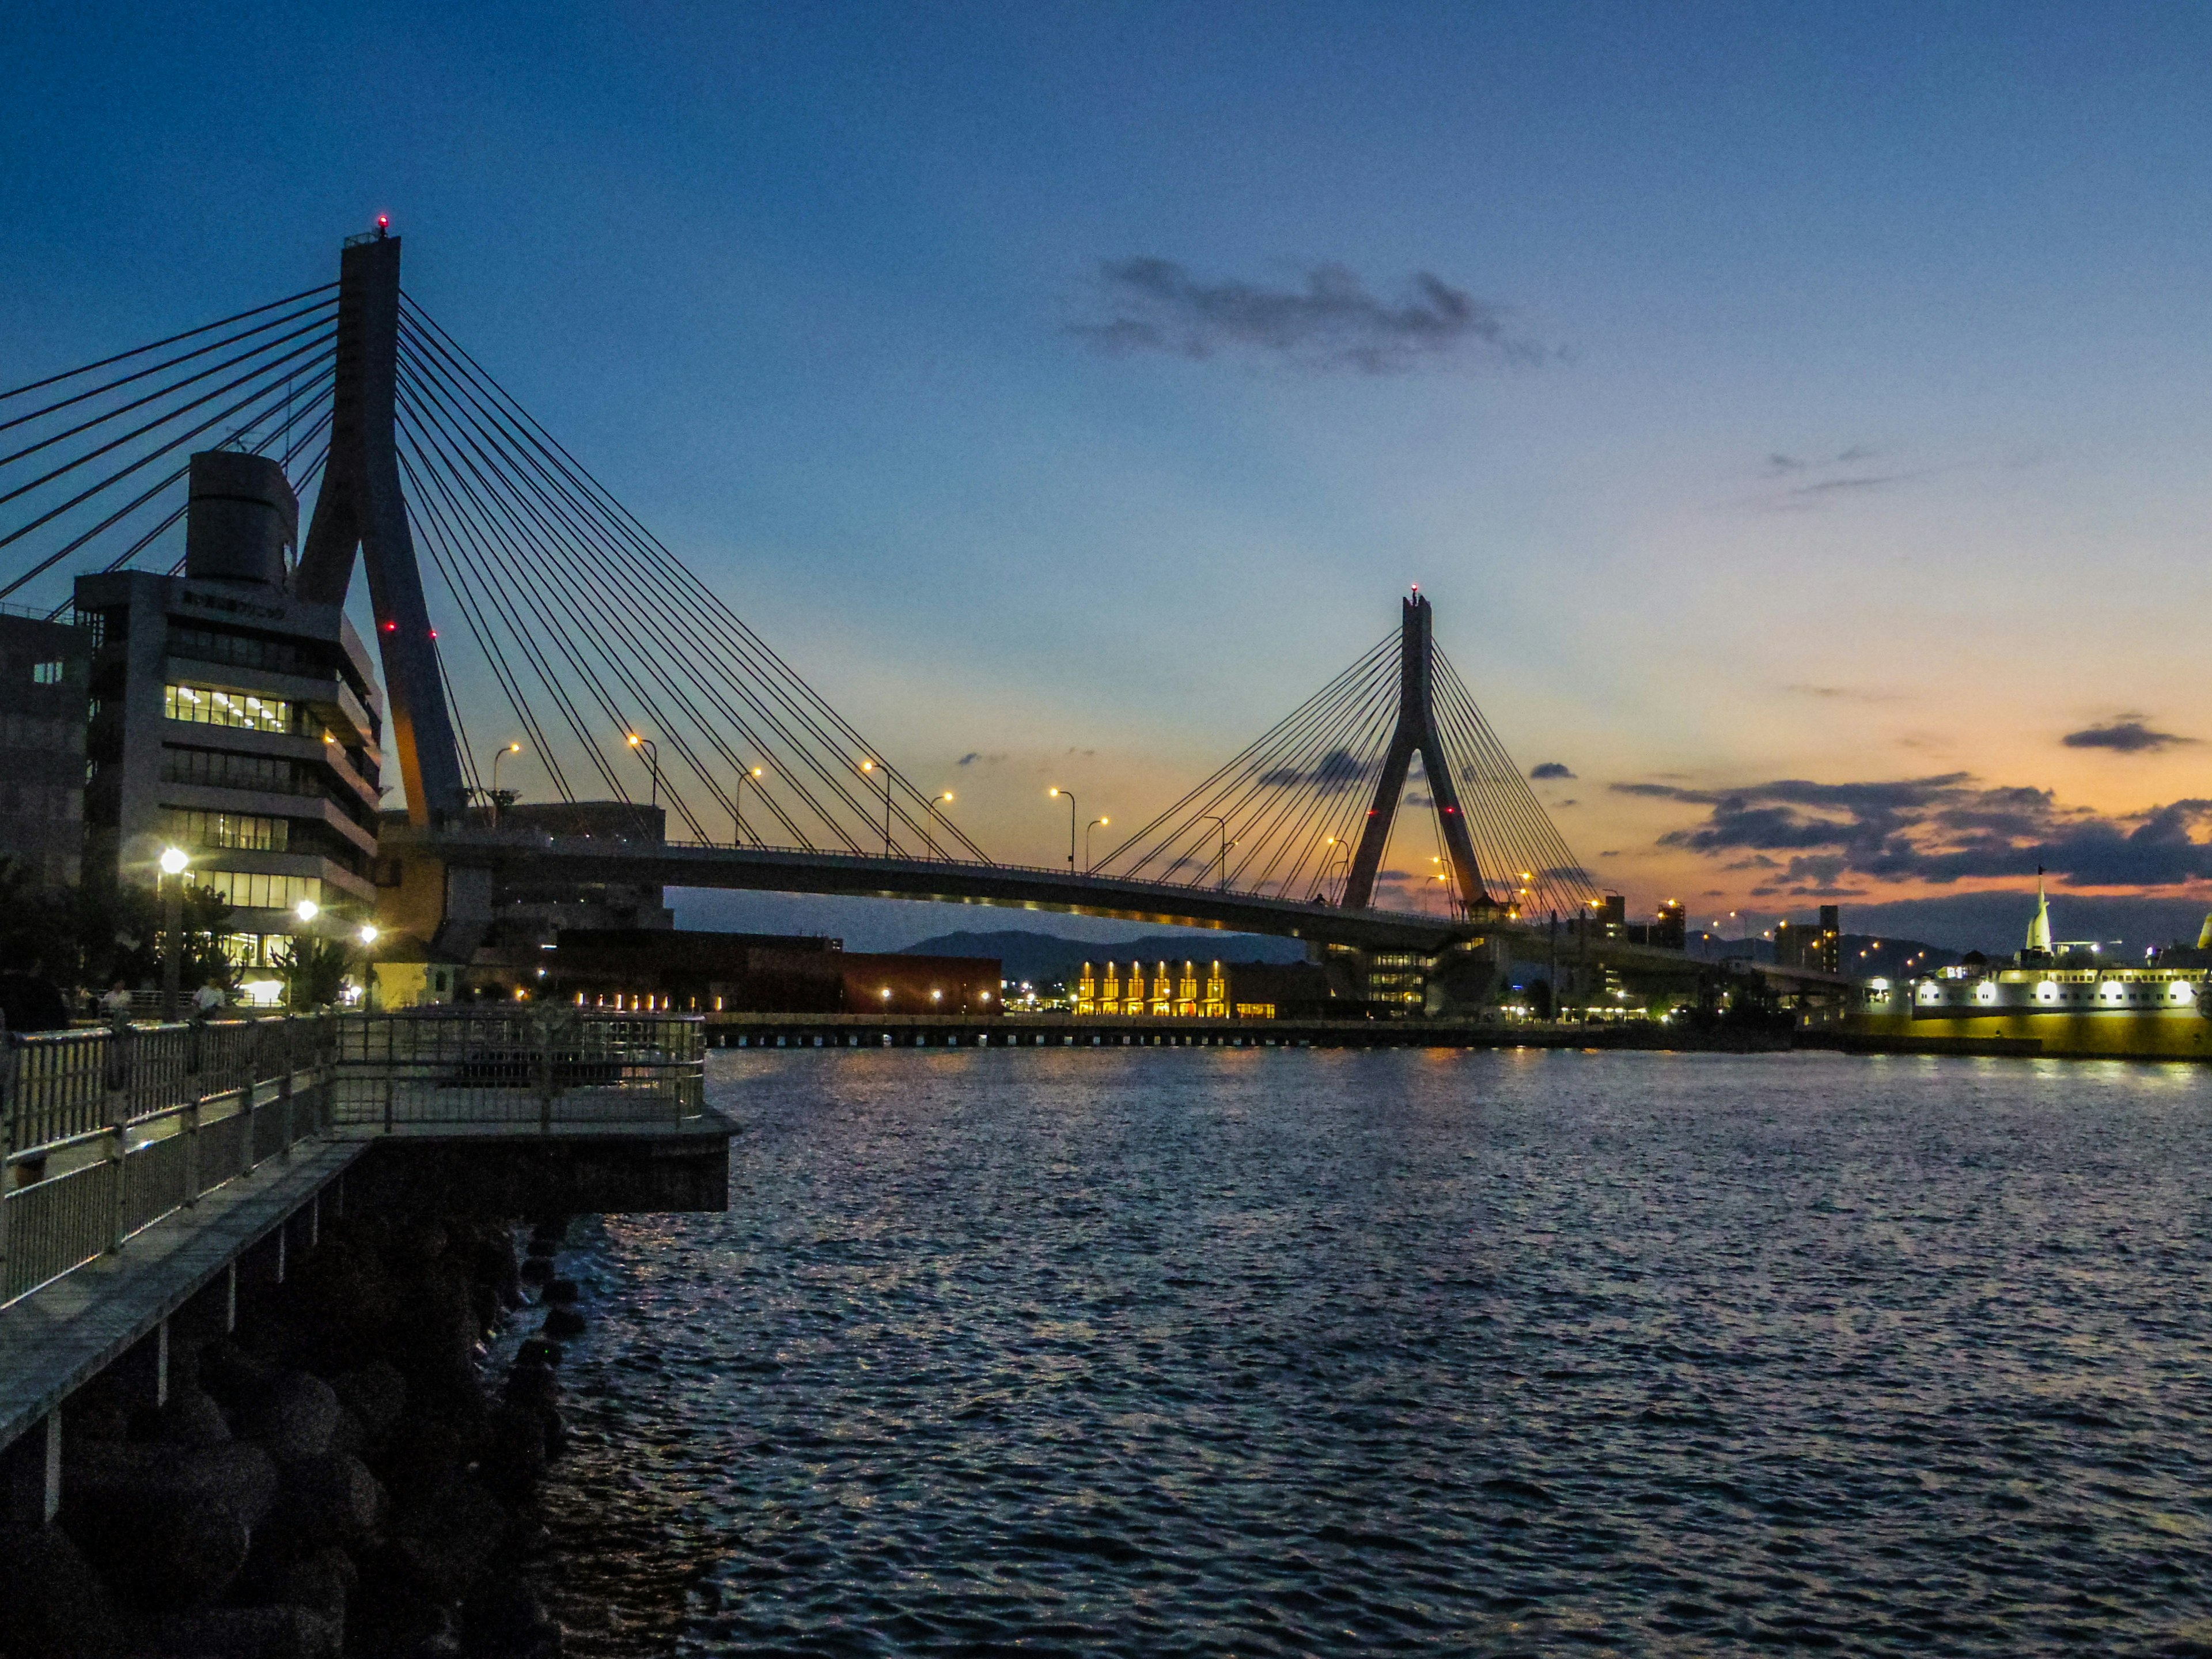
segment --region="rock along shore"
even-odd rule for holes
[[[236,1334],[171,1349],[167,1403],[132,1406],[114,1372],[83,1389],[64,1410],[63,1508],[53,1528],[0,1527],[0,1659],[539,1659],[561,1653],[564,1637],[526,1576],[549,1537],[537,1510],[539,1482],[567,1443],[558,1382],[562,1340],[585,1328],[574,1283],[557,1275],[565,1222],[539,1224],[519,1258],[516,1231],[502,1224],[450,1220],[336,1223],[283,1283],[241,1292]],[[502,1377],[487,1375],[488,1342],[503,1326],[540,1317]]]

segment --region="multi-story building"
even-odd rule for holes
[[[213,890],[232,905],[233,952],[249,967],[304,926],[325,929],[373,904],[383,704],[370,654],[337,606],[301,600],[289,588],[289,556],[298,540],[296,498],[276,461],[232,451],[192,456],[183,574],[118,570],[77,579],[76,612],[93,639],[85,858],[125,883],[153,885],[163,849],[174,845],[190,858],[188,881]],[[300,916],[303,900],[334,915],[309,924]]]
[[[91,639],[82,629],[27,614],[0,614],[0,859],[11,860],[34,887],[74,886],[81,876],[86,739]]]
[[[1838,973],[1841,951],[1839,907],[1832,904],[1820,907],[1819,921],[1812,926],[1784,921],[1778,922],[1774,933],[1775,959],[1778,966]]]

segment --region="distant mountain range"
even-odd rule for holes
[[[1237,934],[1152,933],[1115,941],[1088,941],[1027,931],[1006,930],[988,932],[960,931],[933,936],[905,947],[907,954],[997,958],[1005,978],[1041,986],[1065,980],[1078,972],[1082,963],[1211,961],[1249,963],[1293,963],[1305,960],[1305,945],[1299,940]]]

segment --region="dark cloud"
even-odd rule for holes
[[[1008,757],[1005,753],[984,753],[981,751],[971,751],[960,757],[955,764],[963,768],[979,764],[993,765],[1004,763]]]
[[[1565,764],[1556,762],[1546,762],[1537,765],[1531,769],[1528,776],[1533,780],[1561,779],[1573,779],[1577,775]]]
[[[2212,824],[2212,800],[2191,799],[2114,817],[2060,805],[2050,791],[2019,787],[1984,787],[1964,772],[1913,779],[1839,784],[1784,779],[1723,792],[1638,781],[1611,786],[1619,793],[1704,807],[1702,822],[1661,836],[1659,844],[1731,860],[1725,868],[1779,869],[1775,890],[1808,896],[1850,879],[1946,884],[1960,880],[2015,876],[2040,865],[2081,886],[2160,886],[2212,877],[2212,844],[2195,838],[2197,830]]]
[[[1425,272],[1415,274],[1401,302],[1393,304],[1370,293],[1354,271],[1330,263],[1307,271],[1302,286],[1272,286],[1235,279],[1203,280],[1171,259],[1140,257],[1102,262],[1097,280],[1100,314],[1070,329],[1109,355],[1156,352],[1202,360],[1231,349],[1308,368],[1382,374],[1460,357],[1530,366],[1551,354],[1508,332],[1503,311]]]
[[[2192,744],[2199,740],[2149,728],[2140,717],[2121,719],[2067,733],[2061,739],[2064,746],[2087,749],[2105,749],[2124,753],[2156,752],[2172,745]]]
[[[1903,474],[1846,476],[1814,481],[1794,488],[1788,493],[1796,497],[1816,496],[1838,492],[1869,490],[1898,482],[1908,475]]]
[[[1330,752],[1310,768],[1274,768],[1261,773],[1258,781],[1266,786],[1315,788],[1323,794],[1340,794],[1359,786],[1364,769],[1359,757],[1341,748]]]

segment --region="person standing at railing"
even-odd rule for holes
[[[99,1006],[102,1016],[111,1025],[120,1026],[129,1022],[132,1008],[132,996],[125,981],[118,977],[107,994],[101,998]]]
[[[203,1021],[212,1018],[224,1008],[228,1001],[228,994],[221,981],[211,975],[192,995],[193,1017]]]

